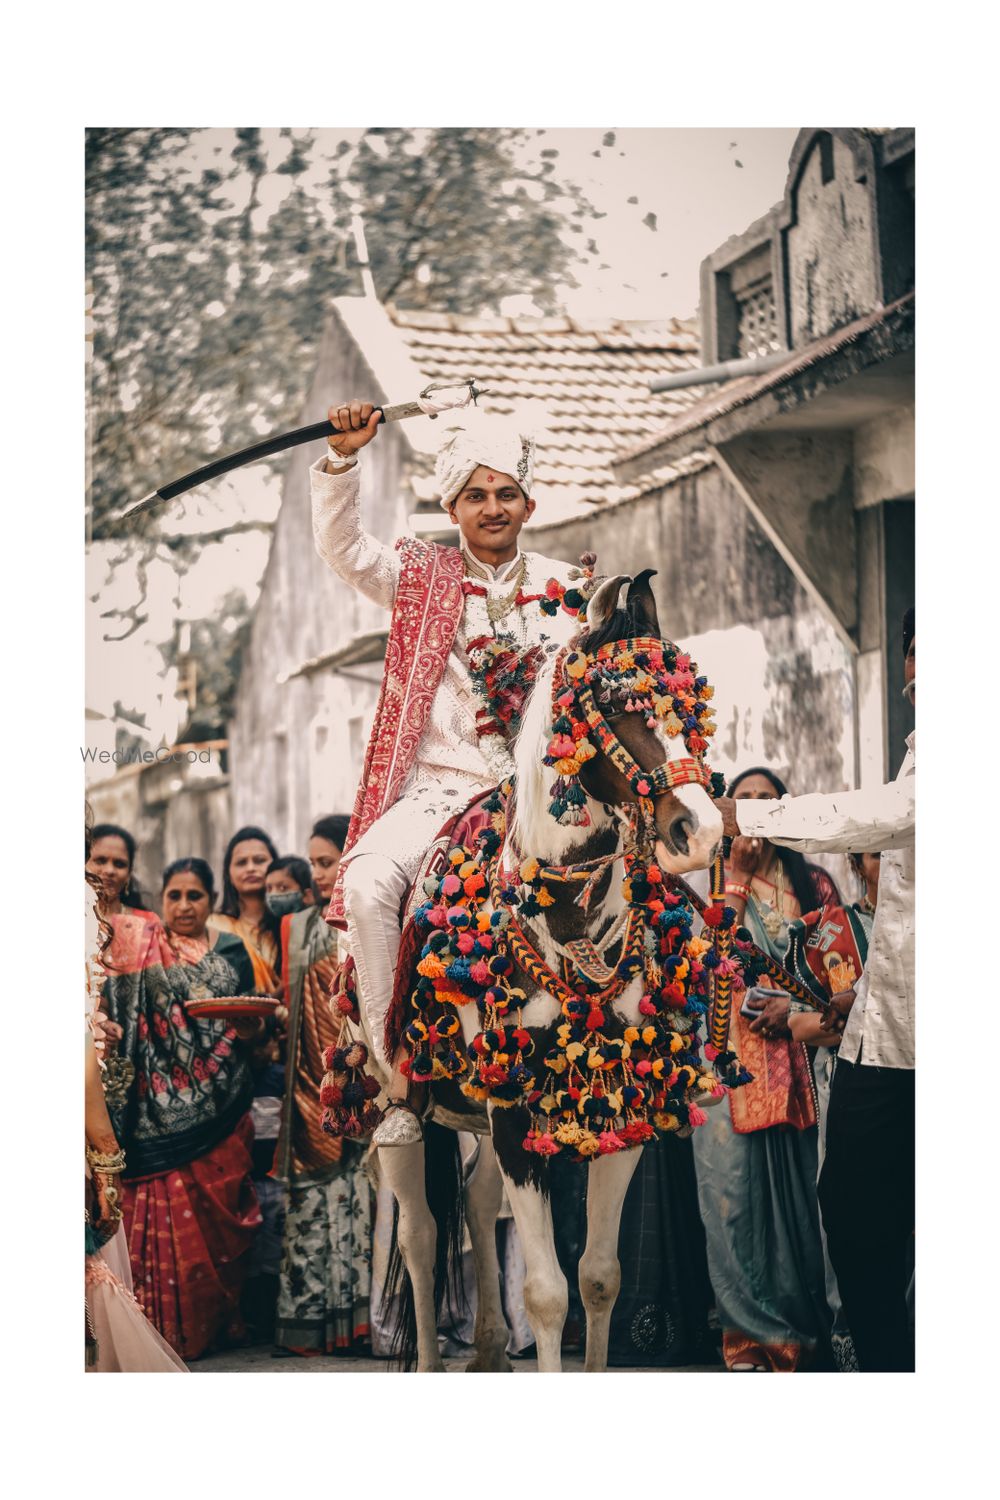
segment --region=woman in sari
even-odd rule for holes
[[[274,1174],[289,1187],[274,1342],[294,1353],[309,1355],[350,1351],[370,1334],[369,1312],[372,1250],[372,1192],[364,1169],[365,1147],[324,1133],[319,1095],[325,1049],[338,1044],[343,1021],[331,1009],[330,988],[337,969],[336,934],[322,916],[332,892],[348,822],[347,817],[327,817],[315,823],[308,849],[319,902],[281,917],[282,968],[288,1012],[286,1050],[286,1089]]]
[[[88,849],[86,869],[88,877],[96,877],[100,884],[99,910],[102,917],[108,918],[120,914],[125,910],[152,918],[154,913],[145,909],[134,871],[137,846],[134,838],[129,831],[117,825],[107,823],[96,825],[88,834]]]
[[[223,894],[219,912],[213,912],[209,919],[210,928],[236,935],[246,947],[253,965],[255,986],[259,992],[278,994],[278,971],[280,956],[276,922],[269,912],[266,903],[266,876],[268,868],[277,857],[277,851],[268,835],[260,828],[249,826],[240,829],[231,838],[225,852],[223,866]]]
[[[261,1218],[250,1180],[252,1133],[249,1111],[254,1086],[244,1039],[256,1033],[260,1023],[192,1017],[185,1005],[190,1000],[252,993],[254,972],[243,944],[206,927],[215,893],[210,869],[202,860],[186,859],[169,866],[164,878],[165,927],[158,921],[123,913],[111,919],[113,933],[103,1007],[122,1032],[116,1050],[130,1072],[109,1099],[115,1132],[128,1158],[121,1189],[125,1228],[137,1296],[146,1313],[170,1344],[189,1360],[242,1335],[239,1301],[246,1259]]]
[[[737,1371],[782,1371],[832,1368],[831,1325],[816,1187],[818,1161],[817,1100],[807,1047],[788,1038],[756,1031],[736,1007],[732,1017],[731,1045],[755,1081],[730,1093],[692,1137],[710,1274],[723,1336],[723,1358],[727,1369]],[[831,876],[796,853],[762,840],[734,839],[727,875],[726,899],[760,948],[782,962],[790,923],[819,907],[840,901]],[[772,798],[787,795],[781,780],[767,768],[752,768],[736,778],[729,789],[730,797]]]
[[[104,975],[100,954],[112,937],[111,927],[97,916],[95,890],[101,890],[99,879],[89,875],[86,896],[87,1022],[85,1029],[85,1177],[86,1185],[85,1246],[86,1368],[89,1373],[160,1373],[185,1372],[184,1364],[147,1319],[133,1296],[131,1270],[122,1222],[120,1179],[126,1160],[114,1133],[106,1105],[92,1025],[100,1001]]]

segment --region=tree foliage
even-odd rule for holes
[[[401,307],[470,312],[497,310],[503,298],[523,293],[551,311],[579,256],[564,237],[594,212],[576,189],[557,180],[557,153],[545,148],[543,132],[473,129],[372,129],[354,140],[326,131],[302,136],[283,130],[278,143],[251,128],[234,130],[90,130],[87,139],[87,269],[93,301],[94,338],[91,389],[92,512],[95,537],[126,503],[218,454],[293,423],[301,407],[331,298],[361,291],[351,212],[361,210],[376,294]]]

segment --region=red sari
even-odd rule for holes
[[[225,1021],[189,1017],[183,1002],[193,986],[219,994],[244,993],[254,985],[250,962],[240,943],[223,937],[204,955],[177,953],[157,920],[126,913],[115,919],[104,1008],[125,1029],[120,1051],[136,1068],[126,1104],[111,1115],[129,1163],[121,1183],[123,1219],[137,1302],[165,1339],[186,1360],[195,1359],[217,1342],[231,1341],[242,1332],[239,1304],[247,1259],[261,1216],[251,1179],[253,1130],[249,1113],[252,1084],[248,1063],[233,1030]]]

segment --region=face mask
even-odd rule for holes
[[[278,918],[303,910],[305,905],[303,892],[299,891],[289,892],[268,893],[265,898],[267,907],[271,914]]]

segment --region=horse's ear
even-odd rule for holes
[[[627,606],[635,622],[639,634],[659,639],[660,633],[656,602],[649,580],[656,575],[657,570],[647,569],[636,575],[629,588],[627,598]]]
[[[607,624],[618,605],[620,594],[624,585],[633,583],[631,576],[623,574],[608,578],[599,584],[589,601],[587,611],[587,630],[592,634],[598,632]]]

